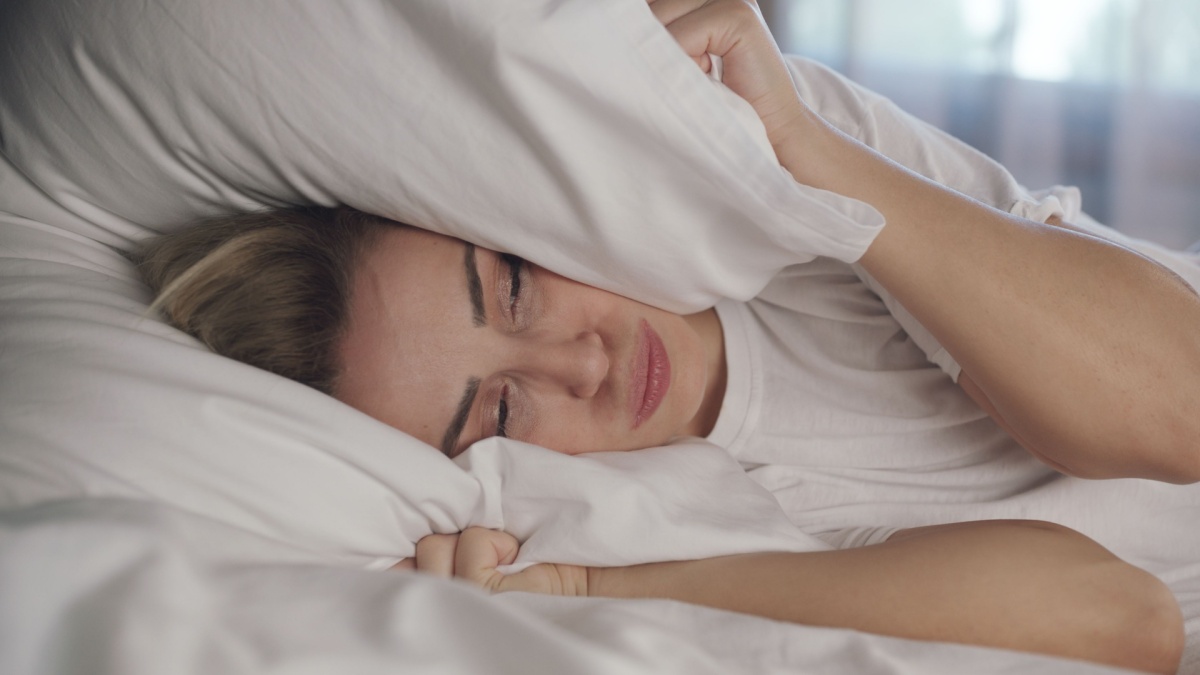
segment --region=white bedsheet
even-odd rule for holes
[[[414,673],[448,675],[563,673],[606,675],[727,675],[731,673],[811,673],[858,675],[945,674],[1100,675],[1125,671],[1005,651],[891,639],[845,631],[796,626],[666,601],[618,601],[509,594],[490,598],[473,588],[412,573],[371,572],[301,564],[232,564],[211,559],[207,547],[217,539],[240,538],[242,550],[276,545],[221,524],[149,504],[106,498],[48,504],[0,515],[0,671],[7,674],[108,675],[315,673]]]

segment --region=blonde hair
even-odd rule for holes
[[[199,223],[178,232],[151,239],[131,256],[144,280],[157,295],[150,310],[161,312],[170,323],[203,342],[213,351],[332,394],[341,368],[336,348],[345,333],[355,271],[365,251],[385,227],[400,224],[346,207],[333,208],[307,207],[229,216]]]

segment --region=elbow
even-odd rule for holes
[[[1138,661],[1137,668],[1149,672],[1175,674],[1181,662],[1186,640],[1182,612],[1173,594],[1161,581],[1143,572],[1150,581],[1138,606],[1129,618],[1129,628],[1137,633],[1133,649]]]
[[[1081,559],[1061,566],[1054,574],[1055,593],[1062,593],[1049,605],[1054,608],[1045,616],[1056,629],[1038,631],[1039,644],[1016,647],[1063,657],[1085,660],[1145,672],[1173,674],[1178,670],[1185,647],[1184,618],[1174,594],[1161,580],[1148,572],[1121,560],[1084,535],[1060,525],[1038,521],[1016,521],[1021,526],[1049,531],[1056,541],[1070,543]]]
[[[1190,415],[1184,420],[1176,420],[1168,441],[1170,450],[1165,457],[1167,477],[1162,479],[1167,482],[1179,484],[1190,484],[1200,482],[1200,420],[1195,419],[1195,415]]]
[[[1176,485],[1188,485],[1200,482],[1200,443],[1193,447],[1187,447],[1177,451],[1166,451],[1160,446],[1151,448],[1144,445],[1139,449],[1125,450],[1126,457],[1122,457],[1117,461],[1110,464],[1093,464],[1081,463],[1079,467],[1057,464],[1047,461],[1050,466],[1063,473],[1075,477],[1093,480],[1124,478],[1137,478],[1148,479]]]
[[[1033,448],[1029,450],[1062,473],[1086,479],[1141,478],[1182,485],[1200,482],[1200,416],[1168,415],[1154,415],[1151,408],[1135,418],[1153,420],[1145,424],[1126,423],[1119,429],[1110,429],[1103,437],[1091,436],[1080,440],[1075,446],[1083,449],[1065,457],[1063,462],[1055,462]]]
[[[1178,458],[1164,469],[1163,476],[1158,479],[1172,484],[1186,485],[1200,482],[1200,458],[1193,456],[1184,456]],[[1200,446],[1189,449],[1188,455],[1200,455]]]
[[[1194,415],[1184,415],[1180,414],[1162,419],[1157,423],[1157,433],[1146,433],[1140,444],[1138,456],[1147,458],[1147,469],[1143,475],[1137,476],[1175,484],[1190,484],[1200,482],[1200,420]]]
[[[1196,386],[1191,392],[1178,387],[1163,388],[1162,395],[1154,407],[1143,410],[1144,419],[1150,420],[1151,424],[1142,446],[1157,460],[1160,475],[1148,477],[1176,484],[1190,484],[1200,482],[1200,416],[1195,413],[1193,401],[1200,395],[1200,386]],[[1197,381],[1194,373],[1200,373],[1200,356],[1198,356],[1196,366],[1187,370],[1190,380]]]
[[[1118,578],[1109,580],[1112,585],[1114,610],[1106,613],[1104,624],[1095,633],[1104,656],[1098,660],[1122,667],[1146,672],[1174,674],[1180,665],[1185,644],[1185,636],[1182,613],[1174,596],[1165,584],[1149,573],[1124,563],[1115,563],[1120,569],[1115,570]]]

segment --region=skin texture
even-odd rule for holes
[[[685,318],[560,276],[530,264],[522,265],[514,297],[512,266],[496,252],[468,246],[461,241],[414,228],[397,228],[386,231],[365,259],[355,279],[348,330],[341,347],[344,372],[334,392],[339,399],[434,446],[442,447],[451,421],[472,378],[480,382],[459,440],[445,449],[453,456],[477,440],[496,435],[502,415],[507,436],[570,454],[604,450],[628,450],[660,445],[677,435],[706,435],[714,424],[724,388],[724,356],[720,327],[713,311]],[[633,383],[645,358],[638,348],[648,325],[661,339],[671,363],[670,384],[656,411],[639,421],[632,398],[638,393]],[[465,254],[476,263],[484,312],[482,324],[474,319]]]

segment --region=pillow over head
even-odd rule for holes
[[[729,101],[710,87],[640,0],[371,1],[275,0],[247,3],[236,0],[64,3],[13,0],[0,23],[3,150],[10,164],[76,218],[65,226],[77,233],[117,246],[215,212],[292,202],[341,203],[524,256],[553,270],[676,310],[699,310],[721,297],[749,298],[781,267],[818,254],[856,260],[882,224],[868,205],[800,186],[760,151]],[[26,205],[6,197],[7,210],[27,217]]]

